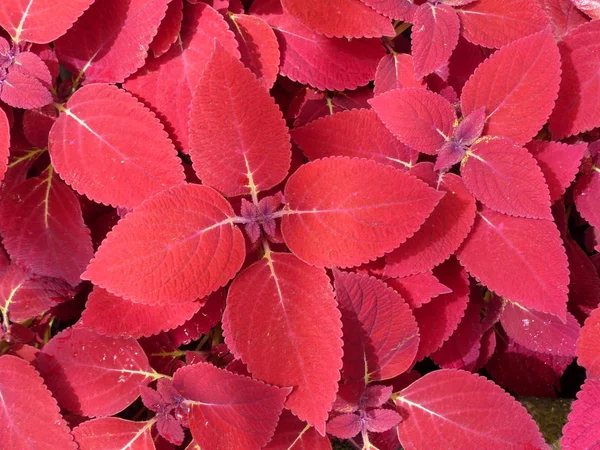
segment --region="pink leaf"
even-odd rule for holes
[[[554,138],[559,139],[590,130],[599,126],[600,102],[595,94],[600,86],[597,74],[600,69],[600,59],[599,55],[600,41],[600,22],[592,21],[573,30],[558,44],[562,61],[562,79],[556,105],[549,122],[549,128]]]
[[[576,207],[583,218],[591,225],[596,227],[600,227],[600,210],[598,207],[598,198],[600,195],[600,168],[594,165],[590,171],[581,175],[575,184],[573,193]]]
[[[0,182],[4,179],[8,166],[9,153],[10,149],[10,125],[7,117],[5,112],[0,107]]]
[[[29,363],[14,356],[6,355],[0,357],[0,396],[2,403],[0,410],[0,438],[3,450],[22,450],[26,448],[40,450],[73,450],[78,448],[74,442],[69,429],[61,415],[58,407],[39,375]]]
[[[394,36],[395,32],[390,20],[380,15],[374,10],[358,0],[332,0],[325,2],[318,0],[281,0],[283,8],[292,16],[301,22],[308,28],[328,37],[351,38]]]
[[[345,156],[369,159],[401,169],[405,169],[411,166],[416,160],[416,153],[396,139],[387,129],[379,119],[374,111],[369,109],[355,109],[347,111],[342,111],[316,120],[291,132],[293,138],[307,157],[311,160],[332,156]]]
[[[265,446],[274,433],[278,418],[282,411],[285,398],[291,389],[273,387],[247,377],[233,374],[206,363],[200,363],[179,369],[174,375],[173,386],[185,399],[185,404],[190,408],[190,428],[193,438],[202,448],[219,449],[235,448],[253,450],[258,450]]]
[[[366,411],[366,419],[365,426],[368,431],[379,433],[384,432],[394,427],[399,424],[402,418],[397,412],[389,409],[373,409]]]
[[[321,436],[314,427],[307,425],[294,416],[291,412],[284,410],[279,420],[275,434],[264,449],[267,450],[289,450],[293,448],[293,450],[332,450],[330,438]]]
[[[416,232],[443,196],[419,180],[397,169],[370,161],[337,157],[314,161],[300,167],[289,179],[285,187],[286,211],[282,221],[282,230],[285,241],[291,251],[301,259],[314,265],[330,267],[335,266],[346,267],[358,265],[381,256],[395,248]]]
[[[475,44],[493,48],[500,48],[518,39],[543,30],[547,27],[548,20],[537,1],[523,0],[484,0],[469,3],[469,4],[457,10],[463,29],[462,34],[469,41]]]
[[[391,90],[401,88],[418,88],[425,87],[424,79],[415,80],[414,72],[414,61],[412,55],[406,54],[399,54],[395,53],[385,55],[381,60],[377,68],[374,83],[374,90],[375,96]]]
[[[566,255],[556,226],[553,221],[513,217],[484,208],[477,216],[473,230],[457,253],[460,262],[475,278],[499,295],[518,303],[527,308],[556,315],[562,320],[566,320],[566,306],[569,277]],[[539,255],[545,255],[542,260]]]
[[[578,26],[588,22],[589,18],[583,13],[579,11],[571,0],[538,0],[544,11],[550,20],[554,30],[555,37],[560,40]]]
[[[378,279],[361,274],[347,273],[334,270],[336,295],[342,315],[344,339],[343,375],[346,380],[365,379],[365,381],[391,379],[408,370],[413,363],[419,346],[419,329],[409,307],[401,296]]]
[[[14,57],[14,62],[8,69],[8,73],[1,86],[1,93],[0,98],[6,103],[14,107],[29,109],[41,107],[50,104],[53,98],[50,89],[52,85],[52,76],[47,66],[41,58],[32,52],[23,52]]]
[[[497,211],[515,216],[543,219],[551,219],[550,203],[550,195],[542,171],[531,154],[524,148],[507,138],[484,138],[473,145],[466,161],[461,164],[461,174],[467,188],[473,193],[476,198],[489,207]]]
[[[587,376],[591,379],[600,379],[600,308],[594,311],[585,322],[581,330],[581,334],[577,342],[576,352],[578,360],[578,364],[586,369]]]
[[[412,53],[414,60],[415,76],[417,80],[435,71],[448,61],[458,42],[460,23],[457,15],[453,8],[447,5],[441,4],[435,6],[429,3],[425,3],[418,8],[413,19],[412,48]]]
[[[600,19],[600,1],[596,0],[571,0],[572,3],[579,9],[584,12],[593,19]]]
[[[253,376],[268,383],[283,386],[293,386],[294,390],[287,399],[286,405],[296,416],[312,425],[323,434],[326,417],[335,397],[342,355],[341,326],[340,317],[329,281],[324,270],[308,266],[291,254],[279,253],[268,253],[267,257],[255,263],[239,275],[230,286],[223,322],[225,341],[234,355],[244,362]],[[252,308],[248,309],[249,297]],[[320,338],[325,332],[327,339]]]
[[[178,40],[181,28],[183,17],[183,0],[170,0],[167,8],[166,13],[159,26],[157,32],[149,46],[155,58],[159,57],[168,51]]]
[[[81,450],[120,450],[124,449],[133,450],[156,450],[153,439],[151,434],[151,430],[155,420],[143,422],[135,422],[114,417],[107,417],[87,421],[82,423],[73,430],[73,435]]]
[[[233,223],[234,213],[229,203],[215,191],[208,187],[190,184],[172,188],[153,197],[129,214],[116,225],[102,244],[82,277],[118,296],[153,305],[169,303],[185,303],[204,297],[224,285],[238,272],[245,258],[245,245],[242,233]]]
[[[184,18],[181,27],[180,40],[159,58],[150,59],[144,67],[125,82],[124,87],[152,109],[163,122],[172,139],[178,148],[187,153],[189,148],[188,135],[189,107],[195,86],[214,50],[214,39],[231,54],[238,57],[237,43],[222,16],[204,3],[192,5],[186,2],[184,6]]]
[[[37,357],[36,366],[61,407],[77,414],[92,417],[117,414],[132,403],[139,395],[139,387],[147,384],[158,376],[151,368],[144,352],[138,343],[133,339],[120,338],[118,339],[102,336],[91,330],[80,327],[73,327],[58,333],[45,345]]]
[[[286,176],[289,170],[291,157],[290,136],[281,112],[266,89],[250,71],[221,47],[217,47],[214,54],[197,83],[197,88],[192,101],[190,115],[190,153],[195,171],[205,185],[213,187],[227,196],[246,195],[269,189],[280,183]]]
[[[554,106],[560,80],[560,56],[551,32],[547,30],[539,33],[526,37],[507,45],[495,53],[480,65],[465,85],[462,94],[461,101],[462,111],[465,116],[484,106],[487,114],[484,134],[495,136],[507,136],[522,145],[531,140],[546,122]],[[504,74],[500,83],[496,77],[500,70]],[[477,2],[472,5],[477,5],[484,2]]]
[[[132,96],[114,86],[95,84],[83,87],[70,98],[50,132],[49,147],[53,165],[61,177],[76,190],[97,202],[130,208],[134,208],[151,195],[184,182],[183,171],[175,150],[158,119]]]
[[[399,393],[396,402],[403,419],[398,426],[398,435],[403,446],[409,445],[414,448],[445,448],[449,445],[458,448],[491,448],[514,449],[530,448],[549,449],[536,424],[523,406],[492,382],[480,376],[463,371],[447,370],[438,370],[430,373],[421,378]]]
[[[55,40],[66,32],[88,7],[92,4],[94,0],[73,0],[67,3],[50,0],[3,0],[0,6],[0,24],[10,35],[15,42],[19,43],[23,41],[39,43],[48,43]]]
[[[412,309],[417,308],[430,301],[434,298],[442,294],[448,294],[452,290],[444,285],[435,277],[431,271],[422,273],[401,278],[394,278],[386,279],[385,282],[396,291],[405,299]]]
[[[577,400],[572,404],[571,411],[567,419],[567,423],[562,430],[563,435],[560,441],[561,447],[565,449],[596,449],[600,440],[600,381],[587,379],[577,395]]]
[[[85,83],[122,83],[124,79],[144,65],[150,45],[167,10],[168,0],[132,0],[125,2],[121,0],[96,0],[85,13],[65,35],[56,41],[55,46],[58,59],[78,80],[83,78]]]
[[[351,439],[361,432],[362,426],[360,418],[357,414],[350,413],[352,414],[341,414],[328,421],[327,426],[327,433],[341,439]]]

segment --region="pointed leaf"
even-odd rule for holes
[[[179,38],[180,34],[183,17],[183,0],[170,0],[164,17],[159,25],[157,32],[149,46],[152,51],[154,57],[157,58],[165,53],[176,43]]]
[[[460,262],[475,278],[499,295],[511,301],[516,302],[527,308],[556,315],[562,320],[566,320],[566,309],[569,275],[566,256],[556,226],[552,221],[513,217],[485,208],[477,214],[473,230],[457,253]],[[545,255],[542,260],[539,255]]]
[[[442,294],[446,294],[452,291],[444,285],[435,277],[431,271],[422,273],[401,278],[390,278],[385,280],[386,283],[400,294],[410,306],[413,309],[417,308],[430,301],[434,298]]]
[[[82,423],[73,430],[73,435],[79,446],[80,450],[95,450],[99,449],[106,450],[156,450],[151,433],[152,427],[156,421],[152,420],[143,422],[136,422],[114,417],[107,417],[87,421]]]
[[[594,311],[585,322],[578,340],[576,350],[578,360],[578,364],[586,369],[587,376],[591,379],[600,379],[600,308]]]
[[[420,88],[426,86],[423,79],[416,80],[414,74],[414,61],[412,56],[408,54],[399,54],[395,53],[385,55],[381,60],[377,68],[374,83],[374,90],[375,96],[391,90],[401,88]]]
[[[514,216],[543,219],[551,219],[550,203],[550,195],[542,171],[531,154],[524,148],[507,138],[484,138],[473,144],[467,158],[461,165],[461,174],[466,186],[476,198],[489,207],[497,211]]]
[[[69,100],[50,132],[49,147],[53,165],[61,177],[76,190],[97,202],[130,208],[134,208],[151,195],[183,182],[183,170],[174,148],[158,119],[132,96],[114,86],[97,84],[86,86],[76,92]]]
[[[394,249],[414,233],[431,213],[442,196],[421,181],[397,169],[370,161],[337,157],[314,161],[300,167],[288,180],[285,190],[286,208],[282,223],[282,230],[285,241],[291,251],[301,259],[314,265],[329,267],[335,266],[346,267],[358,265],[374,259]]]
[[[330,439],[322,436],[313,428],[296,418],[291,412],[284,410],[280,418],[274,436],[263,450],[332,450]]]
[[[77,414],[92,417],[117,414],[132,403],[139,395],[139,387],[147,384],[158,376],[151,368],[144,352],[136,340],[123,338],[116,339],[99,335],[94,331],[80,327],[66,329],[53,337],[44,347],[37,357],[36,366],[61,407]]]
[[[235,448],[253,450],[258,450],[265,446],[273,434],[286,397],[290,389],[271,386],[244,376],[236,375],[206,363],[201,363],[181,368],[174,374],[173,387],[186,399],[185,403],[190,409],[190,428],[193,438],[203,448],[218,449],[231,449]]]
[[[118,296],[153,305],[169,303],[185,303],[204,297],[224,285],[238,272],[245,258],[245,245],[242,233],[233,223],[234,212],[228,202],[215,191],[208,187],[190,184],[172,188],[149,199],[119,222],[104,241],[82,277]]]
[[[546,122],[552,111],[557,96],[560,79],[560,56],[551,32],[546,30],[542,32],[521,39],[503,47],[480,65],[465,85],[462,94],[461,101],[462,111],[465,116],[481,107],[486,107],[487,119],[484,134],[495,136],[507,136],[522,145],[531,140]],[[501,83],[496,80],[499,72],[503,74]],[[474,5],[486,2],[475,2]]]
[[[369,102],[379,117],[390,131],[403,143],[415,149],[428,154],[435,154],[452,134],[454,125],[456,121],[456,112],[450,103],[439,95],[424,89],[414,88],[405,88],[386,92],[374,98]]]
[[[269,253],[266,257],[250,266],[235,279],[230,287],[223,322],[225,341],[234,355],[244,362],[253,376],[268,383],[283,386],[293,386],[294,390],[286,400],[286,407],[301,419],[307,421],[323,434],[327,414],[334,400],[341,369],[342,348],[340,315],[325,270],[308,266],[291,254],[279,253]],[[254,305],[249,311],[248,304]],[[329,338],[322,339],[323,334]]]
[[[214,54],[197,83],[197,89],[192,101],[190,115],[190,153],[195,171],[204,184],[215,188],[227,196],[246,195],[269,189],[280,183],[287,175],[290,165],[291,155],[290,136],[281,112],[266,89],[244,65],[221,47],[217,47]]]
[[[449,370],[438,370],[424,376],[399,393],[395,401],[404,420],[398,425],[398,435],[403,446],[409,445],[416,449],[435,448],[446,448],[451,441],[456,448],[498,448],[516,450],[526,448],[549,449],[536,424],[523,406],[494,383],[480,376],[463,371]],[[435,433],[427,432],[435,429]]]
[[[66,423],[62,417],[56,402],[44,384],[42,379],[33,367],[27,362],[14,356],[5,355],[0,358],[0,397],[2,405],[0,409],[0,438],[3,450],[21,450],[25,449],[48,450],[72,450],[77,449]]]
[[[568,417],[567,422],[562,431],[563,435],[560,441],[561,447],[565,449],[592,449],[597,448],[600,440],[600,381],[588,379],[577,394],[577,400],[572,404],[571,411]]]

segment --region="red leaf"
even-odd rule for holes
[[[337,157],[314,161],[300,167],[288,180],[285,190],[285,197],[287,204],[282,222],[282,230],[285,241],[291,251],[303,260],[314,265],[330,267],[335,266],[344,267],[355,266],[381,256],[395,248],[416,232],[430,214],[442,196],[419,180],[399,170],[370,161]]]
[[[421,378],[399,393],[396,402],[403,419],[398,426],[398,434],[402,445],[414,448],[446,448],[450,445],[456,448],[492,448],[513,449],[532,448],[549,449],[536,424],[523,406],[492,382],[480,376],[463,371],[447,370],[438,370],[430,373]]]
[[[547,27],[548,20],[537,1],[523,0],[486,0],[473,2],[457,10],[458,15],[461,20],[463,36],[472,43],[492,48],[500,48],[518,39],[543,30]]]
[[[374,111],[369,109],[355,109],[347,111],[343,111],[317,119],[302,127],[291,131],[291,135],[307,157],[311,160],[332,156],[344,156],[371,159],[377,162],[401,169],[410,168],[417,158],[416,152],[412,150],[397,140],[387,129],[379,119]]]
[[[598,448],[598,443],[600,440],[600,381],[588,379],[577,394],[577,400],[572,404],[571,411],[568,417],[567,422],[562,431],[563,435],[560,441],[561,447],[565,449],[593,449]]]
[[[527,308],[556,315],[562,320],[566,320],[566,306],[569,276],[566,256],[556,226],[552,221],[513,217],[484,208],[477,216],[473,230],[457,253],[460,262],[475,278],[499,295],[518,303]]]
[[[168,334],[176,348],[188,344],[192,341],[200,339],[203,334],[207,334],[221,319],[224,307],[225,299],[224,289],[220,289],[209,296],[200,310],[189,320],[182,325],[168,332]]]
[[[355,89],[366,84],[374,78],[377,65],[386,52],[379,39],[331,39],[313,32],[292,16],[284,12],[278,0],[258,0],[253,2],[251,13],[257,15],[263,19],[273,28],[278,39],[281,52],[280,74],[303,84],[308,84],[318,89],[336,90]],[[359,0],[345,0],[354,2]]]
[[[197,82],[213,52],[215,39],[231,54],[238,57],[237,43],[222,16],[216,11],[203,3],[192,5],[186,2],[184,8],[184,18],[181,26],[180,41],[172,46],[169,51],[158,58],[149,60],[143,68],[125,82],[124,87],[151,108],[165,124],[170,135],[178,148],[187,153],[189,147],[188,138],[189,105]]]
[[[558,44],[562,61],[562,79],[556,105],[549,122],[549,128],[555,140],[590,130],[600,125],[600,102],[595,94],[600,88],[597,74],[600,69],[600,59],[599,55],[600,41],[600,22],[592,21],[573,30]]]
[[[22,450],[26,448],[40,450],[73,450],[78,448],[74,442],[69,429],[61,415],[56,402],[44,384],[40,376],[28,362],[14,356],[5,355],[0,358],[0,396],[3,406],[0,410],[0,438],[3,450]]]
[[[455,91],[458,96],[460,96],[465,83],[475,70],[486,58],[488,52],[481,47],[473,44],[460,37],[456,48],[450,58],[448,65],[448,83]]]
[[[569,297],[569,309],[581,323],[583,322],[591,312],[599,306],[600,302],[600,280],[597,269],[584,250],[571,238],[567,236],[563,236],[563,241],[567,254],[570,272]]]
[[[341,366],[342,350],[340,313],[337,309],[331,286],[324,270],[308,266],[291,254],[277,253],[268,253],[266,257],[252,265],[238,276],[231,285],[222,322],[226,342],[234,355],[245,363],[253,376],[268,383],[283,386],[293,386],[294,390],[287,399],[286,405],[296,416],[312,425],[323,434],[327,414],[334,400]],[[321,339],[325,334],[329,338]],[[316,353],[320,358],[313,358]]]
[[[591,379],[600,379],[600,308],[594,311],[585,322],[581,330],[581,334],[577,342],[576,352],[578,360],[578,364],[586,369],[587,376]]]
[[[124,449],[133,450],[156,450],[151,433],[151,429],[156,420],[151,420],[143,422],[135,422],[114,417],[107,417],[87,421],[82,423],[73,430],[73,435],[81,450],[120,450]]]
[[[523,38],[502,48],[481,64],[464,86],[461,99],[462,112],[465,116],[485,105],[487,115],[487,123],[483,133],[494,136],[507,136],[522,145],[531,140],[546,122],[554,106],[560,80],[560,56],[551,32],[545,31]],[[497,73],[503,73],[502,82],[497,81]],[[477,2],[472,5],[476,5],[487,2]],[[506,7],[503,1],[502,8]]]
[[[10,147],[10,125],[8,119],[5,112],[0,107],[0,182],[4,179],[8,166],[8,162]]]
[[[532,141],[527,144],[527,148],[533,155],[541,169],[550,191],[551,200],[553,203],[560,199],[570,185],[574,180],[577,174],[587,146],[586,144],[567,145],[559,142],[537,141]]]
[[[448,61],[458,42],[460,23],[457,15],[452,7],[442,4],[434,5],[429,3],[425,3],[417,9],[413,19],[412,48],[412,53],[414,60],[415,76],[417,80],[435,71]]]
[[[219,449],[231,449],[235,448],[253,450],[258,450],[265,446],[273,434],[286,397],[291,389],[273,387],[247,377],[230,373],[206,363],[201,363],[181,368],[174,374],[173,386],[186,399],[185,403],[190,409],[190,428],[193,438],[202,448]]]
[[[286,176],[290,167],[291,153],[290,136],[281,112],[266,89],[250,71],[221,47],[217,47],[197,84],[190,111],[190,153],[195,171],[205,185],[213,187],[227,196],[246,195],[269,189],[280,183]]]
[[[461,174],[467,188],[473,193],[476,198],[489,207],[497,211],[515,216],[542,219],[552,219],[550,196],[542,171],[531,154],[524,148],[507,138],[484,138],[473,145],[467,159],[461,165]]]
[[[403,418],[395,411],[388,409],[372,409],[367,411],[366,412],[366,419],[365,426],[368,431],[377,433],[384,432],[398,425]]]
[[[132,337],[137,338],[149,336],[178,327],[200,310],[202,302],[198,301],[183,303],[178,303],[176,308],[169,304],[151,306],[146,304],[136,303],[113,295],[101,288],[95,287],[86,303],[86,308],[82,315],[80,323],[86,327],[92,329],[105,336],[118,337]]]
[[[152,41],[149,45],[154,57],[157,58],[167,52],[177,41],[180,35],[181,28],[183,17],[183,9],[184,5],[183,0],[169,0],[165,16],[162,20],[158,28],[157,33]]]
[[[379,13],[391,18],[410,22],[410,20],[415,13],[416,7],[413,3],[408,0],[359,0],[369,6]]]
[[[343,374],[345,380],[357,380],[364,379],[365,381],[391,379],[408,370],[413,363],[419,346],[419,329],[409,307],[402,297],[380,280],[366,275],[342,272],[334,270],[336,295],[342,315],[344,341]]]
[[[52,128],[49,139],[49,148],[53,164],[60,176],[77,191],[97,202],[129,208],[133,208],[152,195],[184,181],[183,170],[174,148],[158,119],[132,96],[114,86],[95,84],[86,86],[76,92],[70,99]]]
[[[48,147],[48,141],[49,133],[59,114],[53,105],[47,105],[39,109],[29,110],[25,111],[23,115],[23,133],[29,143],[38,148],[42,149]]]
[[[374,98],[369,102],[379,117],[390,131],[402,142],[415,149],[431,155],[435,154],[452,134],[456,119],[456,112],[450,103],[439,95],[424,89],[414,88],[406,88],[389,91]]]
[[[596,0],[570,0],[579,9],[584,12],[593,19],[600,19],[600,1]]]
[[[5,29],[17,44],[23,41],[39,43],[48,43],[55,40],[66,32],[83,12],[92,4],[94,0],[71,0],[67,3],[50,0],[3,0],[0,6],[0,26]]]
[[[326,2],[318,0],[281,0],[283,8],[292,16],[301,22],[308,28],[328,37],[351,38],[394,36],[395,32],[390,20],[380,15],[374,10],[358,0],[330,0]]]
[[[405,299],[412,309],[417,308],[437,297],[442,294],[447,294],[453,291],[444,285],[435,277],[431,271],[422,273],[401,278],[393,278],[384,280],[388,285],[401,294],[402,298]]]
[[[8,69],[8,73],[1,86],[1,93],[0,98],[6,103],[14,107],[30,109],[45,106],[52,102],[52,95],[49,89],[52,84],[52,77],[48,68],[44,62],[35,54],[31,52],[23,52],[16,56],[13,63]]]
[[[351,414],[341,414],[328,421],[327,426],[327,433],[341,439],[350,439],[356,436],[362,430],[362,424],[360,418],[357,414],[349,413]]]
[[[501,323],[508,336],[524,347],[539,353],[548,353],[559,356],[575,356],[575,344],[581,328],[577,321],[571,314],[567,313],[567,320],[565,324],[554,316],[529,310],[509,301],[505,303],[504,310],[501,316]]]
[[[554,34],[557,39],[560,40],[567,34],[580,25],[588,22],[589,18],[575,7],[574,2],[567,0],[538,0],[544,11],[550,20],[554,30]]]
[[[19,184],[3,195],[0,204],[0,216],[5,217],[0,223],[0,233],[3,239],[3,243],[12,260],[37,274],[50,277],[61,278],[76,287],[79,283],[81,274],[93,256],[92,243],[89,230],[83,220],[80,204],[74,192],[62,182],[50,167],[39,177],[31,178]]]
[[[234,213],[229,203],[215,191],[208,187],[197,185],[185,185],[172,188],[153,197],[129,214],[116,225],[103,242],[81,279],[86,279],[116,295],[142,303],[153,305],[169,303],[185,303],[204,297],[224,285],[238,272],[245,258],[245,245],[242,233],[233,223]]]
[[[313,428],[296,418],[293,414],[285,409],[279,419],[275,434],[264,449],[267,450],[289,450],[293,448],[293,450],[332,450],[331,442],[328,437],[323,437]]]
[[[244,14],[231,14],[229,17],[233,24],[241,55],[241,60],[247,68],[253,72],[265,88],[270,89],[275,83],[279,69],[280,57],[279,44],[273,30],[264,20],[256,16],[251,16]]]
[[[45,345],[37,357],[36,366],[61,407],[77,414],[92,417],[117,414],[139,397],[139,387],[147,384],[160,376],[153,371],[143,350],[134,339],[121,338],[117,339],[99,335],[94,331],[80,327],[73,327],[58,333]]]
[[[600,168],[594,165],[588,173],[584,173],[577,181],[573,192],[576,207],[583,218],[591,225],[595,227],[600,227],[600,210],[598,207],[598,198],[600,195]]]
[[[427,272],[450,257],[459,247],[469,233],[474,223],[476,212],[475,200],[464,185],[463,180],[457,175],[450,173],[445,173],[440,176],[434,172],[432,163],[420,163],[413,168],[410,173],[418,177],[445,194],[430,216],[418,232],[386,257],[385,275],[391,277],[400,277]]]
[[[420,88],[425,87],[424,79],[415,80],[414,72],[414,61],[412,56],[407,54],[399,54],[395,53],[385,55],[381,60],[377,68],[374,83],[374,94],[378,95],[394,89],[403,88]]]
[[[130,0],[126,2],[119,0],[96,0],[68,32],[55,43],[56,54],[60,62],[79,80],[83,78],[85,83],[121,83],[131,74],[144,65],[150,44],[157,33],[159,26],[166,13],[169,0]]]

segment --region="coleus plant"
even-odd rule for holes
[[[594,448],[600,439],[600,289],[598,245],[600,178],[598,159],[600,116],[597,73],[600,67],[600,3],[579,1],[410,0],[205,0],[4,0],[0,6],[0,234],[0,311],[2,315],[0,370],[0,441],[6,449],[332,449],[331,437],[364,449],[550,448],[528,411],[512,396],[556,397],[575,358],[588,373],[564,428],[563,449]]]

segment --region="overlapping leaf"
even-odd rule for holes
[[[577,396],[577,400],[573,403],[571,411],[568,417],[567,422],[563,429],[563,435],[560,441],[562,448],[567,449],[592,449],[597,447],[600,440],[600,381],[587,379]]]
[[[590,18],[595,19],[600,19],[600,2],[597,0],[570,0],[580,10],[586,13]]]
[[[279,420],[275,433],[272,438],[264,449],[267,450],[332,450],[331,442],[328,437],[321,436],[316,430],[298,419],[290,412],[284,410]]]
[[[588,22],[589,18],[582,12],[576,8],[573,1],[569,0],[539,0],[538,2],[543,7],[544,11],[549,18],[554,30],[555,37],[560,40],[561,39],[572,30],[583,24]]]
[[[52,86],[52,76],[46,64],[35,54],[31,52],[24,52],[15,56],[9,55],[7,57],[14,60],[8,68],[8,72],[0,88],[0,99],[9,105],[15,107],[28,109],[41,107],[50,104],[53,98],[50,89]]]
[[[81,450],[95,450],[99,449],[108,450],[120,450],[124,449],[133,450],[155,450],[156,448],[151,433],[151,429],[156,420],[152,420],[141,422],[136,422],[114,417],[105,417],[84,422],[73,429],[73,435]]]
[[[446,294],[452,291],[444,285],[435,277],[431,271],[400,278],[390,278],[385,280],[386,283],[400,294],[413,309],[420,307],[434,298],[442,294]]]
[[[183,17],[183,9],[184,5],[183,0],[170,0],[164,17],[159,26],[157,32],[149,46],[152,51],[153,56],[157,58],[168,51],[177,41],[179,39]]]
[[[411,2],[404,0],[359,0],[369,6],[381,14],[394,19],[400,19],[404,21],[410,21],[417,7]]]
[[[596,309],[585,322],[578,341],[576,351],[579,365],[585,367],[587,376],[592,379],[600,379],[600,309]]]
[[[408,54],[399,54],[395,53],[385,55],[381,60],[378,66],[374,81],[374,94],[378,95],[393,89],[415,87],[424,87],[424,80],[420,79],[416,80],[414,74],[414,61],[412,56]]]

